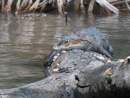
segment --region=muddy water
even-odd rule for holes
[[[69,12],[68,15],[68,21],[67,26],[65,22],[65,17],[60,16],[55,14],[42,14],[38,15],[34,14],[35,18],[33,18],[33,16],[26,15],[17,17],[12,14],[13,15],[7,15],[0,13],[0,89],[7,88],[15,87],[19,86],[42,79],[45,77],[43,63],[43,61],[46,55],[48,55],[51,50],[52,50],[52,46],[58,43],[59,42],[58,40],[53,38],[55,34],[58,34],[65,35],[69,33],[82,28],[86,28],[90,26],[94,26],[107,36],[109,37],[109,40],[112,45],[114,49],[114,58],[124,58],[129,55],[130,55],[130,27],[129,29],[130,23],[130,15],[111,16],[107,17],[100,16],[99,14],[95,15],[83,15],[80,13],[77,14]]]

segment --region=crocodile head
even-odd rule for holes
[[[90,41],[79,41],[71,39],[66,39],[68,40],[62,40],[61,43],[56,46],[57,45],[53,46],[54,51],[55,50],[64,50],[77,49],[85,49],[87,45],[88,47],[90,43]]]

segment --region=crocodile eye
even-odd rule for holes
[[[65,39],[61,41],[57,46],[61,46],[61,45],[69,43],[69,40],[66,39],[65,41]]]

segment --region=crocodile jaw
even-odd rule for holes
[[[71,47],[73,47],[77,46],[81,44],[79,41],[72,40],[68,40],[68,43],[60,45],[55,46],[57,45],[53,46],[54,51],[55,50],[65,50],[74,49]]]

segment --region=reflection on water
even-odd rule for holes
[[[114,49],[114,58],[124,58],[129,55],[130,55],[130,49],[129,51],[130,45],[130,37],[129,33],[130,31],[129,27],[130,23],[130,15],[124,15],[117,16],[103,17],[99,15],[86,15],[76,14],[72,12],[68,12],[68,21],[67,26],[65,22],[65,17],[57,15],[48,14],[43,17],[45,18],[38,18],[42,16],[38,16],[37,15],[38,19],[34,17],[36,19],[30,20],[28,19],[31,19],[27,16],[28,15],[15,17],[16,16],[10,15],[0,14],[0,89],[14,87],[39,80],[45,77],[44,73],[43,62],[45,56],[49,54],[52,49],[53,45],[58,43],[59,42],[57,39],[53,39],[54,35],[57,34],[65,35],[69,33],[77,30],[82,28],[86,28],[90,26],[94,26],[107,36],[109,37],[109,40],[112,45]]]

